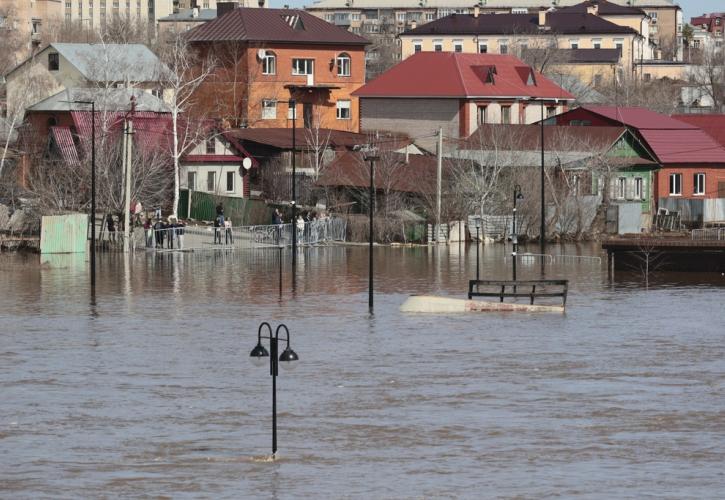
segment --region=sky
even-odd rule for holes
[[[684,15],[685,22],[689,22],[691,17],[707,12],[721,11],[725,11],[725,0],[679,0],[677,3],[682,7]],[[315,0],[271,0],[271,7],[280,8],[286,4],[294,7],[311,6]]]

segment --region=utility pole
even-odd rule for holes
[[[125,127],[124,150],[125,178],[125,195],[124,232],[124,252],[128,252],[130,244],[130,225],[131,221],[130,216],[132,168],[132,157],[133,131],[133,123],[132,119],[127,119]]]
[[[443,130],[441,126],[438,131],[437,152],[437,180],[436,203],[436,222],[437,226],[435,239],[438,243],[441,230],[441,207],[442,175],[443,142]]]

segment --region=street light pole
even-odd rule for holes
[[[373,310],[374,270],[373,248],[374,228],[374,207],[375,201],[374,174],[375,162],[378,158],[376,154],[372,154],[365,157],[369,161],[370,167],[369,203],[369,295],[369,310],[371,314]]]
[[[292,109],[292,191],[292,219],[291,223],[292,235],[292,264],[293,282],[295,279],[297,252],[296,217],[296,99],[290,99],[288,104],[290,109]]]
[[[518,243],[516,224],[517,206],[517,201],[523,198],[520,185],[516,184],[514,188],[513,199],[513,218],[512,241],[512,261],[513,281],[516,281],[517,277],[516,266]]]
[[[478,281],[480,280],[479,273],[479,264],[480,260],[479,256],[480,236],[480,219],[477,219],[476,222],[476,280]]]
[[[545,155],[544,122],[544,101],[540,99],[541,109],[540,134],[541,148],[541,161],[540,184],[541,196],[540,219],[540,249],[542,265],[542,271],[544,264],[545,244]]]
[[[277,422],[276,399],[276,378],[278,374],[279,366],[279,362],[283,362],[285,367],[292,368],[290,363],[299,359],[297,355],[290,347],[290,336],[288,328],[284,324],[280,324],[273,335],[271,324],[264,322],[260,324],[258,331],[258,342],[254,349],[250,352],[250,356],[254,364],[260,365],[264,363],[263,357],[269,357],[270,365],[270,374],[272,377],[272,458],[276,458],[277,446]],[[281,329],[285,329],[286,337],[286,347],[282,354],[278,356],[279,333]],[[262,339],[268,339],[270,343],[270,349],[268,352],[262,344]],[[262,336],[262,331],[265,326],[268,332],[267,336]]]

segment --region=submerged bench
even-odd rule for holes
[[[560,297],[562,300],[562,307],[565,307],[568,293],[568,280],[519,280],[515,281],[507,280],[470,280],[468,290],[468,299],[470,300],[475,297],[490,297],[499,298],[500,303],[504,303],[504,298],[526,298],[530,300],[530,305],[534,305],[535,299],[540,298],[555,298]],[[481,291],[482,287],[489,291]],[[550,291],[551,287],[555,291]]]

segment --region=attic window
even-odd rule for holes
[[[533,86],[537,85],[535,76],[533,70],[530,72],[529,73],[528,78],[526,84],[530,86],[533,85]]]
[[[283,15],[282,17],[286,24],[290,26],[293,30],[304,30],[305,28],[303,23],[298,13],[293,15]]]
[[[487,65],[485,66],[473,66],[472,69],[474,72],[483,83],[490,84],[495,84],[496,67]]]

